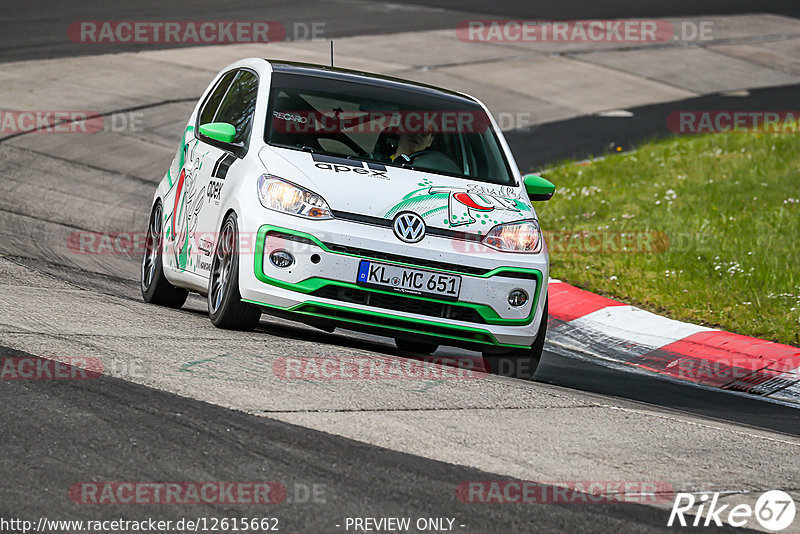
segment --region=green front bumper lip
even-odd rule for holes
[[[438,323],[432,321],[398,316],[376,311],[356,309],[338,305],[310,301],[298,304],[285,308],[248,299],[241,299],[245,302],[259,306],[310,316],[338,321],[430,336],[480,344],[512,348],[531,348],[523,345],[499,343],[492,333],[483,329]]]

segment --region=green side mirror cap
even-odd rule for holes
[[[199,133],[203,136],[225,143],[232,143],[235,137],[236,133],[235,127],[229,123],[219,122],[209,123],[200,126]]]
[[[530,174],[523,177],[523,182],[527,193],[531,201],[547,201],[552,197],[555,191],[555,185],[548,180],[537,175]]]

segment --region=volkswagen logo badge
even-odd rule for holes
[[[396,236],[402,241],[409,243],[415,243],[420,241],[424,238],[426,229],[423,219],[415,213],[411,212],[402,212],[394,219],[393,230]]]

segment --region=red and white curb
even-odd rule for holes
[[[669,319],[638,308],[579,289],[557,280],[550,279],[548,288],[549,316],[547,342],[562,348],[580,353],[707,386],[761,395],[800,404],[800,348],[790,346]]]

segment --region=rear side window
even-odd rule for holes
[[[258,85],[258,78],[256,74],[247,70],[240,70],[234,79],[222,100],[212,122],[224,122],[232,124],[236,130],[236,135],[233,143],[245,142],[249,139],[255,107]]]
[[[198,124],[201,125],[214,122],[213,118],[234,77],[238,72],[234,70],[227,73],[221,78],[217,85],[213,90],[200,111]]]

